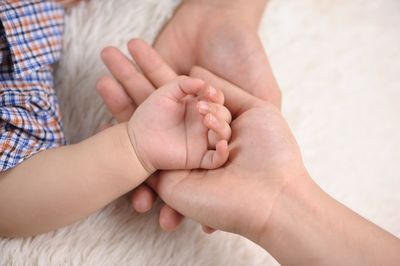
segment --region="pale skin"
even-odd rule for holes
[[[170,65],[172,70],[169,74],[169,80],[177,75],[187,75],[194,65],[199,65],[243,88],[252,94],[272,103],[280,109],[281,97],[279,87],[272,72],[268,59],[257,32],[267,0],[254,0],[250,1],[244,0],[183,0],[168,23],[162,30],[155,42],[155,48],[166,62]],[[157,195],[147,185],[143,184],[134,190],[132,194],[132,207],[139,212],[145,212],[151,209]],[[162,227],[166,230],[175,230],[182,220],[182,216],[166,205],[161,209],[160,222]],[[61,0],[60,2],[67,6],[79,2],[79,0]],[[118,57],[111,49],[109,57]],[[166,82],[164,80],[153,80],[154,84]],[[131,68],[126,68],[123,73],[132,73]],[[122,113],[117,118],[122,117],[126,120]],[[213,232],[208,228],[204,228],[208,232]],[[120,112],[128,113],[129,109]]]
[[[230,144],[230,159],[222,168],[206,171],[162,171],[151,177],[147,182],[169,206],[182,214],[210,227],[239,234],[253,241],[263,247],[283,265],[398,265],[400,261],[400,240],[347,208],[328,195],[312,180],[303,164],[299,148],[287,124],[278,109],[272,104],[255,97],[234,85],[199,67],[193,67],[190,75],[204,80],[209,84],[222,89],[226,98],[225,104],[232,114],[232,136]],[[138,102],[129,95],[138,94],[149,89],[146,84],[156,83],[169,76],[172,71],[156,52],[142,42],[134,39],[129,45],[129,49],[142,71],[137,72],[126,81],[122,76],[117,77],[122,84],[137,84],[136,91],[131,87],[125,89],[112,79],[104,78],[99,84],[99,91],[110,111],[117,116],[122,113],[117,111],[113,99],[121,103],[125,100],[125,105],[119,106],[120,110],[133,110]],[[113,71],[117,64],[121,67],[128,66],[129,61],[113,48],[107,48],[103,53],[103,58]],[[159,62],[158,71],[147,72],[154,62]],[[136,53],[145,54],[151,64],[141,60]],[[119,54],[115,61],[108,57],[110,49],[114,50],[112,54]]]
[[[251,2],[244,0],[238,0],[233,2],[229,0],[183,0],[173,17],[161,32],[155,43],[156,49],[174,69],[170,74],[169,80],[177,74],[188,74],[193,65],[199,65],[205,67],[241,87],[248,88],[251,93],[280,107],[281,101],[280,91],[269,64],[268,60],[257,32],[258,28],[267,0],[252,0]],[[150,210],[156,198],[156,194],[147,185],[143,184],[132,192],[132,205],[137,212],[144,212]],[[168,206],[164,206],[161,211],[160,224],[166,230],[175,230],[179,225],[183,217]],[[69,7],[79,2],[79,0],[57,0],[62,4]],[[213,232],[210,228],[205,227],[206,232]],[[122,117],[126,121],[124,114],[120,113],[118,117]],[[121,111],[129,114],[129,109]],[[130,73],[128,68],[124,73]],[[164,79],[159,82],[164,83]]]
[[[360,217],[324,193],[310,178],[301,161],[301,156],[296,143],[279,111],[272,105],[255,98],[227,82],[200,68],[194,68],[190,73],[194,76],[200,77],[223,89],[227,98],[227,105],[234,115],[231,160],[222,168],[214,171],[202,172],[164,172],[159,176],[152,177],[148,182],[166,202],[185,215],[216,228],[239,233],[264,247],[282,264],[297,264],[316,265],[325,264],[396,265],[400,264],[399,251],[399,240],[393,236]],[[120,100],[133,103],[135,100],[124,98],[128,93],[120,91]],[[230,219],[240,216],[238,220]]]
[[[212,99],[222,92],[212,87],[205,87],[203,80],[181,76],[164,85],[146,99],[128,121],[107,129],[81,143],[40,152],[10,170],[0,173],[0,235],[10,237],[29,236],[51,231],[79,220],[98,210],[115,199],[136,187],[157,170],[162,169],[216,168],[225,163],[229,154],[227,141],[230,137],[230,112],[222,105]],[[209,130],[219,138],[215,141],[209,141]],[[204,110],[204,105],[212,106],[211,110]]]
[[[203,67],[241,87],[256,96],[270,102],[279,107],[281,102],[280,91],[273,74],[263,47],[257,32],[267,0],[254,0],[250,1],[244,0],[184,0],[157,38],[154,45],[155,49],[177,74],[188,74],[191,68],[195,65]]]
[[[254,95],[273,104],[279,108],[281,104],[281,96],[279,88],[273,74],[266,54],[257,32],[267,0],[254,0],[250,1],[244,0],[183,0],[171,19],[163,29],[157,38],[154,45],[156,50],[170,66],[172,70],[169,74],[169,78],[179,75],[187,75],[194,65],[201,66],[213,72]],[[145,185],[143,185],[134,190],[132,197],[132,205],[137,212],[145,212],[149,210],[156,198],[156,194]],[[163,206],[160,219],[162,226],[165,230],[175,230],[183,218],[167,206]],[[155,85],[165,80],[153,80]],[[111,58],[114,51],[109,51]],[[128,68],[125,73],[129,72]]]

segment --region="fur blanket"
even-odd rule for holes
[[[399,0],[350,1],[303,0],[271,0],[260,31],[271,60],[271,64],[284,94],[284,111],[303,151],[305,163],[318,184],[334,197],[392,233],[400,237],[400,134],[396,133],[400,126],[400,48],[400,4]],[[167,234],[158,227],[158,208],[147,215],[139,215],[131,209],[126,195],[84,220],[70,226],[47,234],[25,239],[0,239],[0,265],[276,265],[275,261],[263,250],[251,242],[237,236],[219,231],[211,236],[203,234],[199,226],[187,220],[181,230]],[[93,134],[98,125],[112,119],[94,89],[96,79],[106,71],[99,59],[99,52],[105,45],[115,45],[126,51],[126,42],[133,37],[140,37],[151,43],[165,22],[171,17],[178,0],[91,0],[74,8],[67,14],[63,58],[57,69],[57,86],[66,134],[70,142],[76,142]]]

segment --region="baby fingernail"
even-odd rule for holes
[[[213,115],[212,114],[208,114],[208,117],[209,123],[214,125],[217,126],[219,125],[217,118]]]
[[[209,87],[209,92],[210,96],[215,96],[217,93],[216,89],[214,87],[210,86]]]
[[[201,113],[207,113],[209,110],[209,104],[207,102],[201,101],[198,104],[198,108]]]

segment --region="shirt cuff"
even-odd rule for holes
[[[0,172],[13,168],[28,158],[43,150],[61,146],[66,144],[62,129],[62,125],[59,113],[56,95],[52,93],[47,93],[39,91],[27,94],[14,90],[8,90],[6,89],[0,92]]]

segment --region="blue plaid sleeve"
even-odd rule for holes
[[[57,98],[54,90],[53,65],[60,57],[62,41],[64,11],[62,6],[50,1],[36,0],[16,1],[0,1],[0,171],[4,171],[14,167],[26,159],[40,151],[65,144]]]

